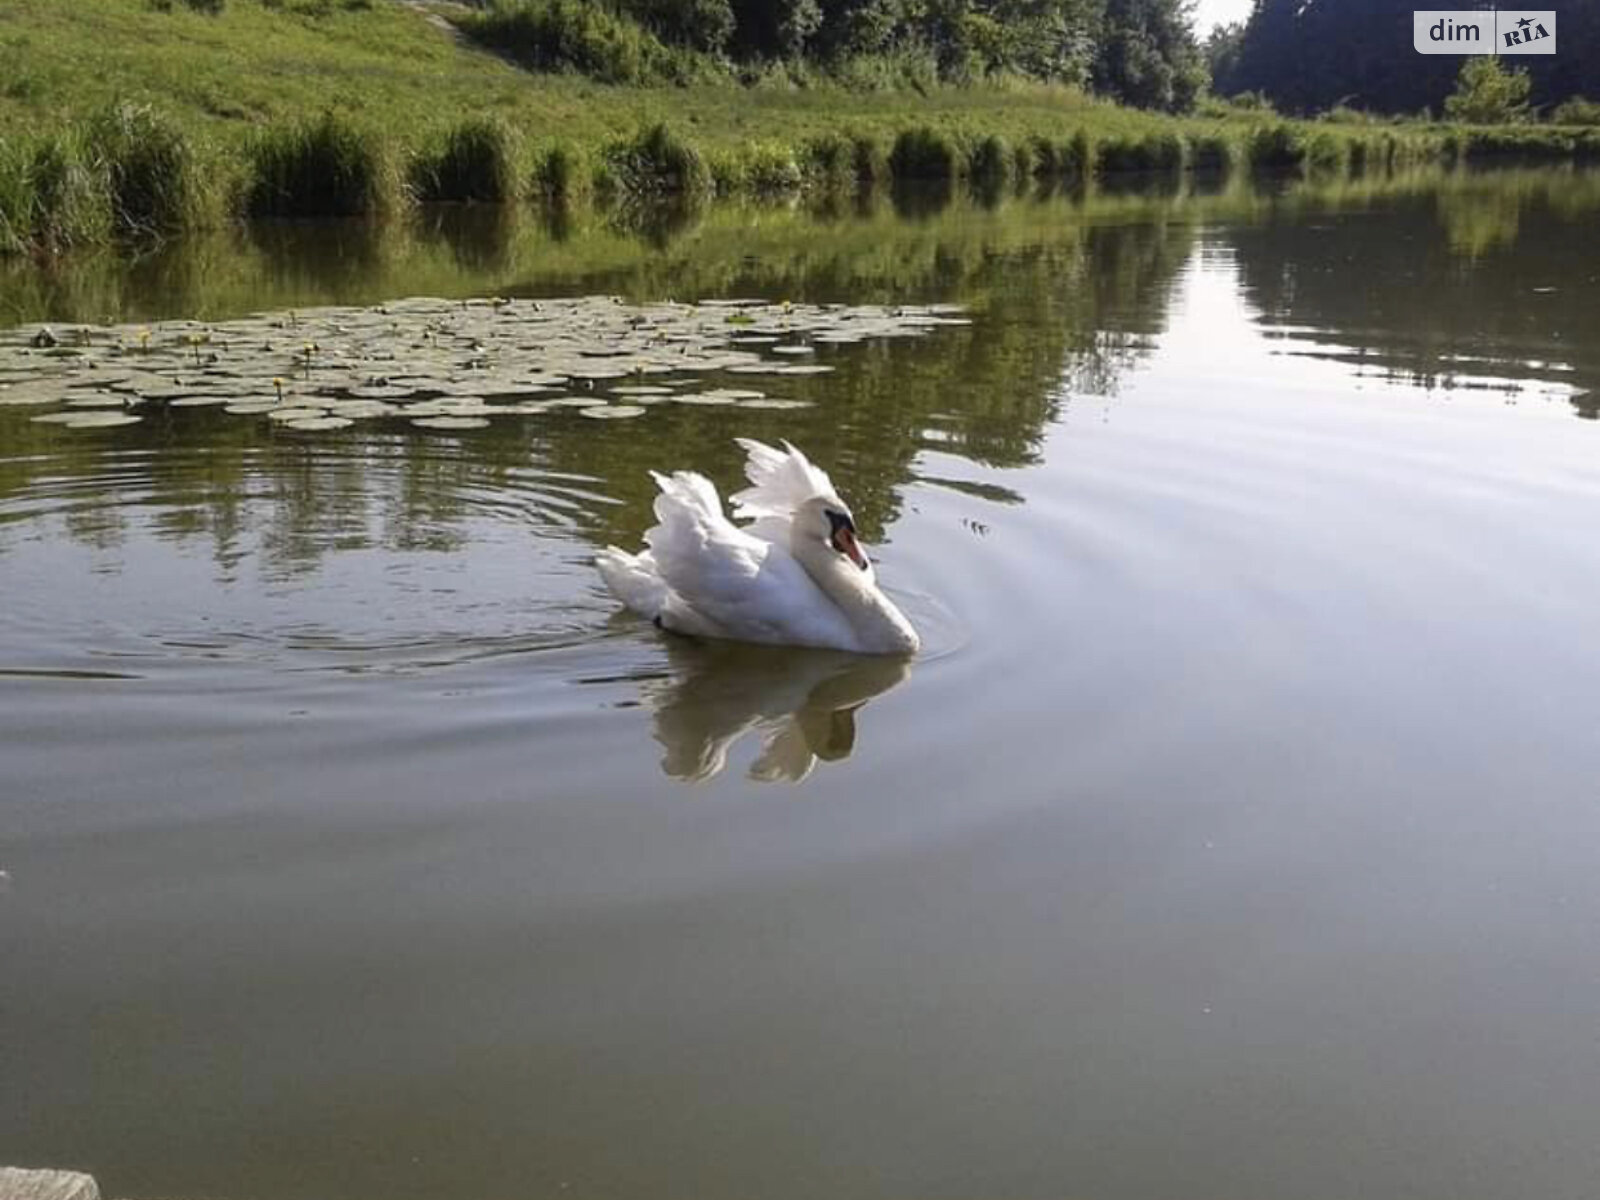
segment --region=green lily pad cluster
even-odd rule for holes
[[[940,326],[969,323],[956,306],[817,305],[741,300],[631,304],[613,296],[539,300],[413,298],[365,308],[339,307],[261,314],[224,322],[169,321],[151,324],[50,328],[37,325],[0,331],[0,406],[40,407],[33,420],[69,428],[105,428],[136,423],[154,407],[216,409],[307,434],[345,429],[360,421],[397,421],[418,429],[457,432],[487,427],[491,418],[523,418],[567,412],[597,420],[638,419],[662,404],[778,409],[808,406],[805,400],[771,396],[748,386],[717,386],[718,375],[786,379],[833,371],[818,350],[861,341],[926,335]]]

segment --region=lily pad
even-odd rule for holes
[[[454,431],[482,429],[489,427],[489,420],[479,417],[445,416],[413,418],[410,423],[415,427],[432,430]]]
[[[134,401],[129,397],[107,392],[71,392],[65,402],[70,409],[119,409]]]
[[[969,323],[959,306],[778,303],[750,298],[636,304],[604,295],[544,300],[408,298],[369,308],[335,307],[261,314],[214,324],[180,320],[58,330],[56,348],[33,348],[18,331],[0,331],[0,405],[53,405],[120,418],[126,406],[150,399],[181,407],[219,407],[233,416],[265,415],[277,423],[349,421],[399,415],[439,428],[480,428],[490,416],[536,415],[567,407],[613,420],[660,403],[781,409],[806,407],[807,400],[770,400],[752,389],[708,387],[717,374],[799,376],[827,373],[832,366],[808,361],[819,347],[879,339],[931,336],[939,326]]]
[[[14,405],[19,406],[43,405],[60,403],[63,398],[64,389],[54,381],[42,382],[16,385],[6,388],[0,388],[0,406]]]
[[[336,401],[331,410],[332,415],[352,420],[369,419],[391,415],[400,411],[398,406],[374,400]]]
[[[31,418],[35,423],[52,423],[68,428],[82,429],[115,427],[138,423],[142,418],[137,415],[124,412],[100,411],[78,411],[47,414]]]

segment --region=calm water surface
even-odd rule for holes
[[[290,1200],[534,1197],[997,1197],[1579,1200],[1600,1180],[1600,736],[1597,732],[1600,456],[1600,179],[1566,174],[1512,174],[824,214],[734,211],[645,231],[430,218],[421,230],[256,232],[148,260],[6,276],[7,321],[204,316],[391,296],[581,293],[966,303],[975,323],[909,342],[823,349],[836,373],[768,389],[815,405],[799,412],[660,407],[629,423],[550,414],[456,437],[376,424],[313,439],[204,409],[158,413],[131,429],[69,433],[0,407],[0,1161],[92,1169],[114,1195]],[[615,611],[589,566],[605,541],[634,544],[649,521],[647,467],[691,467],[733,484],[737,434],[793,439],[831,470],[931,651],[912,665],[673,643]]]

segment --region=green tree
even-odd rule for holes
[[[729,0],[627,0],[626,11],[665,42],[719,55],[725,50],[734,31],[734,13]]]
[[[743,56],[759,58],[797,58],[802,56],[823,22],[824,11],[818,0],[731,0],[735,21],[734,46]]]
[[[1100,0],[994,0],[990,6],[992,15],[1004,31],[1003,51],[1006,69],[1035,77],[1079,84],[1088,83],[1095,50],[1095,33],[1103,16]]]
[[[890,50],[905,32],[904,6],[900,0],[822,0],[822,25],[812,45],[823,58],[834,60],[860,55],[880,54]]]
[[[1191,110],[1209,77],[1193,32],[1186,0],[1106,0],[1092,78],[1096,90],[1128,104],[1177,112]]]
[[[1413,48],[1413,0],[1256,0],[1234,63],[1215,73],[1220,94],[1258,89],[1284,110],[1313,113],[1344,103],[1372,111],[1413,113],[1425,108],[1438,112],[1457,83],[1460,62],[1451,55],[1418,55]],[[1600,95],[1600,1],[1586,0],[1560,8],[1559,53],[1522,59],[1531,83],[1531,104],[1550,107],[1574,95]],[[1482,10],[1483,26],[1494,35],[1490,0],[1469,0],[1463,7]],[[1226,62],[1226,43],[1214,47]]]
[[[1528,114],[1528,99],[1531,89],[1531,80],[1526,70],[1504,68],[1497,56],[1470,56],[1461,67],[1456,90],[1445,102],[1445,113],[1450,119],[1480,124],[1496,124],[1525,119]]]
[[[1245,32],[1245,23],[1241,21],[1214,26],[1203,46],[1203,52],[1212,82],[1212,90],[1219,95],[1231,95],[1239,90],[1234,84],[1243,47]]]

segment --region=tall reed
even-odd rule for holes
[[[414,159],[409,172],[412,190],[420,201],[507,202],[516,200],[521,193],[516,162],[517,152],[513,136],[506,126],[493,118],[470,118],[446,132],[439,141]]]
[[[377,133],[356,126],[330,112],[321,118],[267,131],[254,137],[246,147],[247,173],[243,206],[248,215],[259,217],[333,217],[384,214],[401,206],[407,197],[386,148]]]
[[[112,228],[121,237],[142,238],[174,234],[195,223],[200,204],[200,176],[189,139],[173,122],[141,106],[120,103],[90,120],[85,136],[97,168],[102,172]]]

